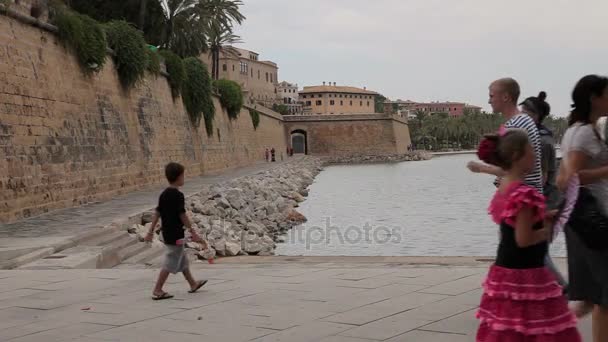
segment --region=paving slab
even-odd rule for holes
[[[175,295],[172,300],[152,301],[151,293],[158,269],[48,270],[0,271],[0,306],[0,341],[22,342],[35,341],[62,341],[99,342],[107,341],[146,342],[171,340],[188,341],[286,341],[342,342],[399,341],[418,342],[473,341],[478,324],[474,314],[481,295],[480,282],[489,265],[483,263],[473,266],[468,262],[450,266],[394,262],[384,258],[375,262],[357,257],[351,264],[343,257],[333,262],[328,258],[321,264],[308,261],[286,263],[281,259],[264,258],[265,263],[243,261],[242,265],[219,260],[216,264],[193,263],[193,274],[211,279],[199,293],[189,295],[183,276],[172,276],[164,289]],[[581,331],[586,341],[591,337],[590,318],[580,322]],[[345,287],[344,282],[368,282],[362,287]]]

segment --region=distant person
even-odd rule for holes
[[[500,227],[500,239],[495,262],[490,268],[486,279],[483,284],[483,293],[476,317],[480,320],[476,341],[531,341],[580,342],[581,337],[577,329],[577,321],[574,313],[570,311],[567,300],[555,276],[545,265],[545,258],[548,253],[548,240],[551,234],[553,220],[546,218],[544,196],[534,187],[524,183],[526,177],[536,166],[536,155],[525,130],[518,129],[507,129],[502,135],[488,136],[480,144],[478,154],[484,162],[504,170],[500,184],[489,206],[489,213],[494,222]]]
[[[161,218],[161,229],[166,251],[164,263],[158,277],[153,293],[153,300],[161,300],[173,298],[174,297],[163,290],[164,285],[170,274],[182,273],[190,286],[190,293],[194,293],[207,283],[207,280],[196,281],[192,276],[185,250],[186,241],[185,237],[184,226],[188,229],[191,235],[192,241],[203,243],[205,249],[207,249],[207,244],[192,227],[192,225],[186,214],[184,194],[178,188],[184,185],[185,168],[181,165],[177,163],[169,163],[165,169],[165,175],[170,185],[164,190],[160,196],[156,210],[150,229],[145,237],[145,241],[150,242],[153,240],[155,227]]]
[[[541,169],[543,177],[543,190],[546,200],[546,205],[548,209],[554,209],[558,208],[561,196],[555,184],[557,169],[557,165],[555,147],[555,142],[552,132],[542,124],[543,120],[550,114],[550,105],[545,101],[547,94],[543,91],[536,97],[529,97],[520,104],[523,111],[527,113],[535,122],[539,131],[541,143]],[[546,264],[555,274],[560,284],[567,289],[567,281],[553,262],[549,254],[547,254]]]
[[[268,148],[266,148],[265,151],[265,158],[266,162],[269,162],[270,160],[270,152]]]
[[[271,157],[271,161],[274,162],[276,161],[275,155],[276,153],[275,154],[275,150],[273,147],[270,151]]]
[[[527,113],[534,121],[537,126],[539,132],[541,145],[541,167],[543,186],[543,192],[547,200],[547,204],[549,208],[556,208],[560,197],[555,184],[557,172],[557,160],[555,148],[555,140],[553,136],[553,132],[543,124],[544,119],[550,115],[550,106],[546,101],[547,94],[543,90],[537,97],[529,97],[520,104],[523,111]]]
[[[532,145],[535,153],[535,165],[525,177],[525,183],[534,187],[540,192],[543,193],[543,187],[541,167],[541,144],[540,137],[537,126],[532,118],[519,110],[517,104],[520,94],[520,88],[518,83],[512,78],[504,78],[492,82],[489,88],[489,102],[494,112],[500,113],[505,117],[506,121],[501,130],[512,128],[517,128],[525,130]],[[490,174],[497,177],[494,185],[499,186],[500,177],[505,173],[499,167],[476,162],[470,162],[467,167],[473,172]]]

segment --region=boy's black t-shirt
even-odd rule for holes
[[[183,239],[186,236],[183,228],[183,224],[180,218],[181,214],[186,212],[185,207],[185,198],[182,192],[175,188],[170,187],[165,189],[160,196],[158,206],[156,210],[160,213],[163,238],[165,244],[175,245],[177,240]]]

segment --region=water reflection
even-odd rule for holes
[[[494,256],[498,238],[498,230],[487,215],[487,205],[494,191],[491,176],[473,175],[464,167],[473,155],[439,157],[423,162],[351,166],[331,166],[322,172],[311,187],[310,195],[299,209],[309,220],[305,225],[295,228],[284,237],[286,241],[277,246],[277,255],[334,255],[427,256]],[[566,255],[562,236],[552,247],[552,255]]]

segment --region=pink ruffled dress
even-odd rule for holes
[[[477,317],[480,321],[477,337],[478,342],[551,342],[555,341],[574,342],[581,341],[575,317],[568,308],[568,303],[554,275],[544,265],[544,260],[548,250],[548,241],[524,248],[518,247],[515,238],[515,219],[521,209],[525,207],[533,208],[536,225],[534,229],[542,228],[545,211],[545,199],[535,188],[517,182],[510,185],[503,194],[498,190],[489,206],[489,212],[495,222],[500,225],[501,236],[495,264],[491,266],[487,278],[483,284],[484,291]]]

